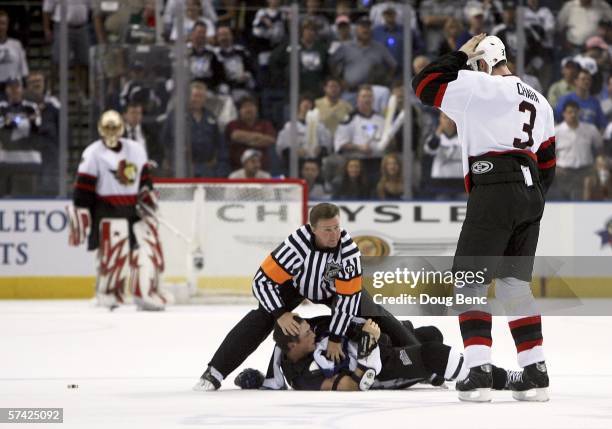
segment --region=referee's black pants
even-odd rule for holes
[[[273,330],[275,318],[260,305],[257,309],[252,310],[237,323],[227,335],[215,353],[208,365],[213,367],[226,377],[243,363],[246,358],[251,355]],[[368,292],[362,288],[360,306],[358,316],[373,319],[390,338],[393,346],[405,346],[419,343],[414,334],[390,313],[381,306],[374,303]],[[301,304],[304,299],[294,287],[288,285],[279,289],[286,310],[291,311]],[[333,298],[316,302],[333,308]]]

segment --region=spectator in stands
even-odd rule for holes
[[[399,75],[403,69],[404,31],[402,23],[398,22],[396,9],[390,6],[383,11],[384,24],[375,26],[372,33],[373,39],[388,49],[398,65],[396,73]],[[424,52],[424,48],[423,43],[418,32],[413,31],[413,54]]]
[[[258,108],[256,100],[251,97],[246,97],[239,101],[238,108],[239,114],[238,119],[231,122],[227,125],[225,132],[225,140],[229,145],[229,158],[231,168],[236,169],[241,167],[241,156],[247,149],[252,148],[262,151],[262,162],[265,169],[270,168],[268,150],[276,141],[276,132],[273,126],[269,121],[258,118]]]
[[[317,40],[317,28],[315,22],[306,20],[308,21],[303,21],[299,46],[300,93],[309,93],[319,97],[322,93],[321,83],[328,74],[328,54],[327,46],[322,42]],[[273,81],[278,86],[286,87],[288,81],[290,76],[290,54],[291,48],[289,42],[281,45],[274,49],[270,58],[270,69]]]
[[[239,44],[235,44],[231,28],[228,26],[224,25],[217,28],[217,39],[218,47],[216,52],[219,61],[223,67],[223,73],[224,79],[220,88],[220,92],[226,94],[230,94],[235,102],[242,98],[251,94],[255,86],[255,67],[249,52],[245,47]]]
[[[176,18],[177,2],[181,0],[167,0],[165,6],[163,15],[164,29],[164,33],[169,36]],[[217,14],[213,5],[213,0],[199,0],[200,6],[200,16],[213,23],[213,24],[217,22],[218,18]]]
[[[309,21],[314,24],[314,29],[317,40],[324,43],[328,43],[332,37],[332,33],[329,19],[322,13],[320,0],[306,0],[306,11],[300,18],[300,24],[303,26],[305,22]]]
[[[591,201],[612,201],[612,183],[611,164],[609,159],[604,156],[600,155],[596,157],[595,165],[591,174],[585,178],[584,187],[584,200]]]
[[[603,135],[604,139],[604,151],[605,155],[612,158],[612,122],[609,122],[605,130]]]
[[[61,106],[59,100],[47,90],[47,83],[46,75],[41,70],[32,70],[26,79],[26,89],[24,92],[24,99],[35,103],[38,107],[41,113],[41,128],[50,130],[49,132],[55,140],[57,136],[57,131],[59,124],[59,111]]]
[[[41,71],[33,70],[26,79],[26,89],[24,92],[24,99],[34,103],[37,105],[41,115],[41,124],[37,132],[38,142],[42,158],[42,164],[38,184],[37,193],[42,196],[57,195],[58,189],[59,143],[58,138],[60,103],[58,99],[47,92],[46,87],[46,75]]]
[[[130,102],[125,109],[123,116],[125,126],[124,137],[134,140],[142,144],[146,149],[149,158],[159,163],[163,158],[163,148],[159,147],[158,140],[155,130],[143,124],[143,107],[140,103],[134,102]]]
[[[5,86],[8,81],[15,78],[20,79],[24,79],[29,74],[26,53],[19,41],[8,37],[7,34],[9,26],[9,15],[4,11],[0,9],[0,95],[5,94]]]
[[[81,94],[81,98],[85,99],[88,92],[88,75],[89,53],[90,42],[89,35],[89,26],[88,24],[91,0],[78,0],[66,3],[67,9],[66,14],[68,26],[68,46],[69,56],[72,60],[73,70],[77,87],[78,87]],[[59,0],[44,0],[43,5],[43,25],[46,42],[52,44],[52,59],[54,71],[53,76],[58,76],[57,71],[59,61],[60,39],[59,41],[60,4]]]
[[[468,23],[468,28],[464,31],[456,38],[454,47],[452,45],[452,51],[455,51],[473,37],[484,32],[485,32],[485,11],[483,5],[479,1],[468,5],[465,12]],[[446,20],[445,29],[446,26],[450,20]]]
[[[297,134],[297,145],[298,157],[301,159],[312,159],[319,160],[323,157],[332,152],[332,136],[328,129],[320,121],[316,121],[316,126],[313,126],[311,132],[307,120],[307,114],[314,108],[314,100],[308,95],[302,95],[299,100],[298,111]],[[288,121],[278,135],[276,146],[276,150],[279,156],[283,159],[285,166],[289,165],[290,148],[295,145],[291,140],[291,122]]]
[[[433,161],[431,167],[431,180],[428,186],[428,193],[434,195],[438,199],[451,199],[464,194],[464,183],[462,165],[462,153],[461,144],[458,138],[456,124],[447,116],[443,113],[440,113],[438,126],[433,135],[425,142],[424,149],[426,154],[433,156]]]
[[[238,2],[238,0],[222,0],[221,2],[217,2],[218,5],[216,9],[217,15],[218,16],[217,23],[218,26],[228,26],[231,28],[236,40],[242,43],[245,43],[245,39],[249,37],[253,20],[249,15],[255,15],[255,12],[248,10],[246,2]],[[246,34],[247,28],[248,27],[249,34]]]
[[[463,20],[463,12],[462,7],[465,1],[443,0],[425,0],[420,3],[419,12],[423,28],[426,50],[427,54],[434,54],[443,37],[441,30],[444,26],[447,20],[451,17],[459,20]]]
[[[341,45],[354,40],[354,31],[351,24],[350,18],[346,15],[338,15],[335,21],[335,24],[332,29],[333,29],[334,40],[331,41],[328,51],[329,55],[333,55]]]
[[[342,176],[337,177],[332,183],[333,189],[333,199],[342,200],[350,200],[369,199],[372,193],[370,184],[362,166],[362,163],[360,159],[348,159],[344,166]]]
[[[557,30],[564,40],[566,49],[572,49],[577,53],[581,48],[589,37],[596,35],[599,21],[602,20],[612,21],[612,9],[609,4],[602,0],[573,0],[565,2],[557,17]]]
[[[92,0],[92,11],[96,36],[98,44],[114,44],[122,42],[129,26],[131,17],[138,14],[144,7],[146,0],[132,0],[121,3],[118,1],[96,0]]]
[[[147,75],[147,70],[143,62],[136,60],[129,66],[129,73],[119,95],[120,110],[125,110],[129,103],[134,102],[141,104],[146,115],[156,115],[162,112],[164,104],[162,100],[162,96],[158,95],[155,87]]]
[[[8,81],[5,86],[6,100],[0,101],[0,147],[3,151],[3,163],[0,169],[0,195],[7,196],[30,196],[38,194],[37,186],[43,163],[43,148],[36,134],[41,124],[41,118],[38,106],[34,103],[23,99],[23,91],[21,79],[15,78]]]
[[[353,107],[346,101],[341,98],[342,90],[341,82],[336,77],[329,77],[325,80],[324,91],[324,96],[315,101],[315,106],[319,111],[319,118],[321,122],[330,132],[333,137],[340,122],[344,121],[352,111]]]
[[[404,193],[404,177],[402,173],[402,169],[400,157],[397,153],[388,153],[382,158],[380,168],[380,179],[376,186],[376,197],[381,200],[401,200]]]
[[[606,85],[605,97],[603,97],[600,103],[602,110],[605,116],[608,123],[609,124],[612,119],[612,73],[608,77]]]
[[[544,6],[540,6],[540,0],[527,0],[527,6],[524,10],[524,17],[526,25],[532,29],[534,35],[537,39],[538,43],[541,48],[539,54],[542,60],[541,64],[535,63],[532,70],[538,77],[544,88],[549,86],[552,76],[553,54],[555,26],[555,19],[553,14],[550,9]]]
[[[8,132],[10,141],[16,141],[26,139],[41,126],[42,118],[37,104],[24,99],[21,79],[16,78],[8,80],[5,86],[6,100],[0,101],[0,128]]]
[[[552,84],[549,89],[547,98],[551,106],[556,106],[560,98],[565,95],[575,91],[575,81],[581,66],[569,57],[562,60],[562,71],[561,69],[562,79]]]
[[[143,7],[138,13],[131,16],[130,19],[130,24],[124,38],[126,44],[143,45],[151,45],[156,43],[156,0],[145,0]]]
[[[516,21],[517,0],[504,0],[503,4],[502,23],[496,26],[492,29],[491,34],[500,38],[503,42],[506,48],[507,53],[516,57],[518,50],[518,33]],[[525,24],[524,28],[525,38],[525,65],[528,66],[531,61],[535,61],[534,66],[541,67],[542,63],[540,56],[541,46],[537,34],[531,26]]]
[[[373,92],[370,85],[363,85],[358,92],[356,111],[352,114],[343,122],[338,127],[335,134],[334,145],[335,151],[350,156],[358,156],[368,158],[375,157],[380,158],[382,152],[376,147],[382,135],[382,131],[384,126],[384,118],[380,115],[374,112],[373,105]]]
[[[586,176],[590,173],[594,163],[594,154],[601,152],[603,144],[601,134],[595,126],[589,123],[583,122],[579,119],[580,106],[575,101],[569,100],[564,104],[562,113],[564,121],[555,127],[556,145],[556,167],[555,180],[551,196],[566,200],[581,200]]]
[[[393,9],[395,13],[396,19],[399,25],[403,25],[403,14],[404,4],[401,2],[387,1],[383,0],[378,2],[373,6],[372,6],[369,13],[369,17],[373,24],[373,26],[380,26],[385,24],[385,20],[384,13],[389,9]]]
[[[386,77],[387,83],[390,84],[390,77],[394,76],[397,65],[395,60],[384,45],[372,40],[371,21],[367,17],[362,17],[357,21],[356,34],[356,41],[346,43],[338,48],[331,57],[331,64],[332,68],[337,74],[342,75],[343,79],[347,86],[347,91],[354,93],[348,97],[354,99],[354,94],[360,85],[377,81],[382,76]]]
[[[444,38],[441,42],[436,51],[434,55],[438,57],[457,50],[458,43],[458,39],[462,33],[462,26],[460,21],[454,18],[449,18],[446,22],[443,29]]]
[[[222,136],[217,125],[217,119],[205,107],[207,95],[207,88],[205,84],[199,81],[195,81],[190,84],[190,95],[186,128],[188,141],[185,147],[185,159],[190,162],[191,169],[189,173],[197,177],[223,177],[227,174],[226,161],[226,154]],[[162,133],[162,140],[165,145],[164,169],[169,170],[173,164],[175,143],[174,132],[174,111],[167,116]]]
[[[184,26],[184,33],[186,37],[191,33],[196,23],[201,22],[205,24],[206,33],[205,34],[205,40],[207,44],[215,44],[215,26],[214,22],[203,15],[201,0],[186,0],[185,5],[185,16],[183,24]],[[172,41],[176,40],[178,35],[177,32],[176,24],[174,24],[170,34],[170,40]]]
[[[606,125],[606,121],[598,99],[590,94],[590,90],[592,82],[591,74],[585,70],[580,70],[575,81],[575,91],[561,97],[556,105],[555,112],[557,119],[561,118],[563,114],[565,104],[570,101],[573,101],[579,105],[580,109],[580,121],[586,123],[592,124],[603,131]]]
[[[330,193],[326,190],[324,182],[320,176],[320,167],[318,162],[313,159],[306,159],[302,164],[300,178],[305,179],[308,189],[308,200],[326,200],[331,197]]]
[[[268,7],[259,9],[256,14],[252,26],[252,33],[256,40],[257,44],[256,48],[258,55],[257,64],[261,67],[267,68],[269,64],[269,59],[273,49],[285,40],[286,32],[287,19],[280,8],[280,0],[267,0]]]
[[[262,169],[262,164],[261,162],[262,156],[261,152],[255,149],[247,149],[242,154],[240,158],[242,168],[232,172],[229,176],[230,179],[267,179],[272,178],[270,174]]]
[[[583,55],[586,57],[594,60],[597,67],[597,71],[594,75],[592,72],[593,81],[593,85],[591,89],[591,94],[599,96],[605,84],[604,80],[604,76],[607,76],[610,71],[610,49],[608,44],[599,36],[593,36],[586,41]]]
[[[214,48],[207,43],[207,35],[206,24],[203,22],[196,22],[190,34],[190,41],[188,55],[189,69],[191,74],[191,78],[202,82],[206,84],[207,88],[214,91],[220,83],[226,80],[223,66],[215,52]]]

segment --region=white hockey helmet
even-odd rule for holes
[[[483,54],[477,56],[469,60],[468,64],[472,67],[473,70],[478,71],[478,60],[482,60],[489,66],[487,71],[489,75],[491,74],[494,66],[501,61],[506,60],[506,50],[502,41],[497,36],[487,36],[478,44],[475,50],[476,52],[483,51]]]

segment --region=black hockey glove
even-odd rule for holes
[[[369,356],[372,351],[376,348],[378,344],[377,340],[368,333],[362,331],[359,335],[357,341],[357,347],[358,359],[360,359]]]
[[[263,385],[264,379],[264,375],[259,370],[251,368],[247,368],[238,374],[234,380],[234,384],[242,389],[259,389]]]

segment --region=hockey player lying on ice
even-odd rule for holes
[[[286,381],[294,390],[338,390],[403,389],[420,382],[431,382],[435,385],[440,385],[446,380],[452,381],[469,370],[463,366],[463,357],[459,351],[443,343],[442,333],[435,326],[427,326],[414,329],[409,321],[403,321],[404,326],[415,334],[421,344],[402,347],[392,347],[388,338],[373,321],[356,318],[347,331],[347,340],[343,342],[344,358],[338,365],[327,359],[325,354],[329,333],[329,316],[318,316],[307,321],[296,315],[294,319],[300,323],[299,335],[292,336],[283,333],[279,326],[275,324],[273,337],[276,344],[265,381],[263,374],[253,369],[246,369],[237,376],[235,382],[240,388],[249,389],[262,387],[269,389],[286,389]],[[508,389],[508,381],[518,376],[514,372],[493,366],[493,388],[499,390]]]

